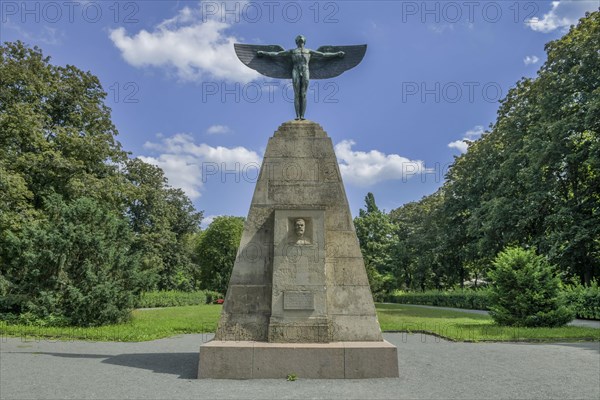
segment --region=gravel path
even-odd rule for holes
[[[280,380],[196,380],[199,343],[211,339],[213,335],[185,335],[147,342],[131,343],[105,342],[63,342],[14,338],[0,338],[0,399],[7,399],[287,399],[572,399],[600,399],[600,343],[543,344],[503,343],[455,343],[422,334],[387,333],[384,337],[398,347],[400,374],[398,379],[344,380],[299,380],[295,382]]]

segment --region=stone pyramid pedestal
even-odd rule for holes
[[[269,140],[233,269],[215,339],[201,345],[198,377],[240,379],[263,378],[284,378],[289,374],[295,374],[300,378],[363,378],[398,377],[397,349],[382,338],[361,252],[355,231],[332,142],[319,124],[307,120],[284,122]]]

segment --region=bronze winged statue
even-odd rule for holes
[[[363,58],[368,45],[333,46],[321,46],[316,51],[304,48],[306,41],[305,36],[299,35],[296,39],[297,48],[288,50],[278,45],[262,45],[234,44],[235,51],[241,62],[265,76],[282,79],[292,79],[295,96],[294,101],[296,116],[296,120],[303,120],[306,108],[306,95],[310,79],[329,79],[337,76],[359,64]]]

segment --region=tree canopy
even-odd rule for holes
[[[546,44],[547,60],[540,69],[536,78],[523,78],[511,89],[499,108],[497,121],[483,137],[469,145],[468,152],[457,158],[449,172],[445,186],[445,213],[455,219],[460,218],[465,227],[462,240],[465,244],[464,259],[471,263],[488,262],[504,247],[517,244],[534,246],[567,273],[588,283],[592,278],[600,275],[600,56],[600,12],[593,12],[585,17],[562,38]]]
[[[522,78],[500,103],[496,121],[481,138],[470,143],[467,152],[455,158],[442,187],[435,193],[417,202],[409,203],[389,213],[389,221],[394,224],[396,233],[392,252],[384,256],[376,252],[376,259],[393,258],[382,263],[393,267],[378,267],[379,271],[394,271],[397,287],[409,289],[448,288],[473,278],[477,280],[486,275],[498,253],[510,246],[534,247],[569,278],[576,278],[587,284],[600,277],[600,51],[600,11],[588,14],[562,38],[548,43],[545,47],[548,57],[535,78]],[[386,218],[366,210],[355,222],[359,233],[369,220]],[[361,247],[366,260],[371,260],[374,246],[367,240],[361,239]],[[388,231],[371,223],[373,231],[358,235],[364,238]]]
[[[58,317],[69,323],[96,324],[114,321],[124,317],[136,293],[142,290],[190,287],[183,275],[193,268],[186,240],[197,231],[202,217],[182,191],[168,186],[162,170],[129,157],[116,139],[118,132],[111,119],[111,110],[103,103],[106,95],[97,77],[70,65],[56,67],[37,47],[31,48],[19,42],[0,45],[0,312],[29,313],[35,318]]]
[[[202,232],[195,248],[194,254],[200,267],[200,280],[202,288],[216,291],[222,294],[226,292],[235,261],[242,234],[245,219],[243,217],[221,216],[215,218],[206,230]]]

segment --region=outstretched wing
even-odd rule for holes
[[[362,60],[366,52],[367,44],[363,45],[337,46],[321,46],[316,50],[323,53],[333,53],[342,51],[346,54],[340,58],[325,58],[316,54],[311,56],[309,67],[310,69],[310,79],[327,79],[335,77],[352,68],[359,64]]]
[[[267,56],[257,57],[257,51],[274,52],[286,51],[283,47],[276,45],[259,45],[239,44],[235,43],[234,46],[237,57],[247,66],[257,71],[261,74],[272,78],[287,79],[292,79],[292,61],[290,55],[284,55],[275,57]]]

